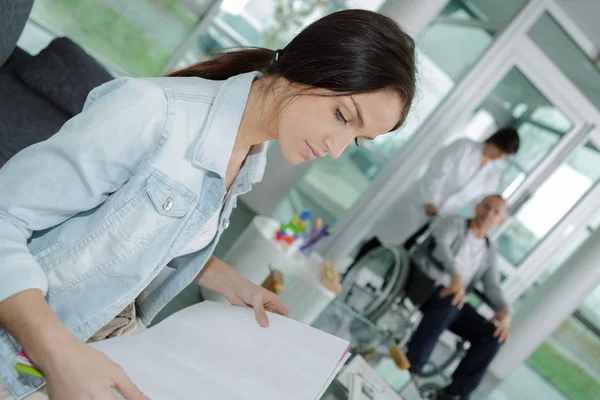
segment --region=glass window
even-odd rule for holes
[[[197,40],[197,45],[188,50],[183,57],[177,64],[175,68],[181,68],[207,58],[210,54],[223,49],[250,46],[262,47],[276,49],[284,46],[300,31],[306,26],[325,15],[343,9],[357,8],[377,11],[386,0],[306,0],[300,1],[278,0],[224,0],[221,4],[217,15],[211,24]]]
[[[547,279],[563,265],[580,247],[600,226],[600,213],[597,213],[589,222],[586,226],[569,236],[567,245],[548,262],[548,266],[531,287],[521,295],[515,303],[515,307],[518,308],[522,301],[536,291],[537,288],[545,283]]]
[[[299,1],[277,0],[224,0],[216,17],[206,31],[199,37],[197,45],[188,51],[176,67],[182,67],[206,58],[209,54],[225,48],[248,46],[254,46],[275,49],[283,47],[300,31],[307,25],[323,16],[344,8],[361,8],[373,10],[378,10],[384,0],[369,1],[365,0],[307,0]]]
[[[600,107],[600,71],[596,63],[586,55],[586,53],[571,38],[550,14],[546,13],[536,22],[528,34],[540,48],[584,94],[596,107]]]
[[[349,149],[337,160],[326,159],[316,160],[305,175],[281,202],[274,216],[283,220],[305,208],[310,208],[332,225],[349,210],[387,164],[412,137],[419,127],[469,70],[527,2],[523,0],[492,2],[488,0],[452,0],[417,39],[418,96],[402,130]]]
[[[549,101],[527,78],[518,68],[513,67],[474,112],[472,117],[463,130],[456,131],[456,137],[465,136],[478,141],[482,141],[499,128],[506,126],[513,126],[518,130],[521,140],[521,144],[518,154],[510,157],[498,163],[502,172],[499,192],[506,198],[510,197],[523,182],[527,176],[548,154],[562,138],[573,129],[573,124],[564,113]],[[471,216],[474,208],[474,204],[465,204],[459,213],[465,217]]]
[[[30,18],[39,25],[68,36],[108,65],[132,75],[145,76],[152,76],[160,74],[175,52],[188,37],[211,2],[211,0],[146,0],[132,1],[110,0],[36,0]]]
[[[600,151],[589,141],[587,144],[575,150],[567,161],[556,169],[554,173],[548,178],[516,214],[510,217],[509,225],[497,240],[497,246],[500,253],[514,265],[519,265],[527,256],[598,181],[600,177]]]
[[[530,172],[539,164],[564,135],[573,129],[573,125],[564,113],[546,99],[518,68],[513,68],[499,83],[489,96],[483,101],[463,133],[468,137],[475,140],[484,140],[487,136],[503,126],[514,126],[519,132],[521,139],[521,145],[517,155],[506,160],[500,165],[503,170],[503,178],[501,184],[501,192],[508,198]]]

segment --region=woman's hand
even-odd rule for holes
[[[239,306],[249,306],[254,308],[256,319],[260,326],[267,327],[269,323],[266,312],[267,311],[273,312],[290,318],[289,312],[277,295],[261,287],[238,275],[239,279],[232,283],[228,291],[222,293],[232,305]]]
[[[41,368],[47,380],[47,390],[50,399],[65,400],[93,399],[98,400],[118,400],[116,393],[119,393],[125,400],[143,400],[148,399],[130,380],[122,369],[102,353],[83,343],[74,340],[72,343],[57,350],[57,355]]]
[[[255,312],[258,323],[263,327],[268,326],[268,319],[265,311],[270,311],[284,316],[289,317],[289,312],[277,295],[251,282],[240,275],[232,268],[216,257],[212,256],[208,261],[200,273],[195,280],[197,284],[222,294],[232,304],[238,306],[248,306],[253,307]]]
[[[49,395],[52,400],[118,400],[117,393],[127,400],[141,400],[146,398],[124,373],[122,369],[101,353],[75,339],[52,311],[40,291],[36,289],[29,289],[14,295],[0,303],[0,325],[9,331],[23,347],[28,357],[45,376]]]

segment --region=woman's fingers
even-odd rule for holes
[[[287,308],[281,301],[278,297],[276,297],[270,301],[268,307],[269,311],[271,311],[283,316],[290,318],[290,314],[288,309]]]
[[[116,388],[118,392],[122,395],[124,399],[129,400],[144,400],[148,399],[140,390],[127,376],[123,371],[115,380]]]
[[[255,296],[254,297],[253,303],[252,305],[254,309],[257,322],[258,322],[261,327],[267,327],[269,324],[268,318],[264,307],[263,300],[262,296],[258,295],[257,295]]]

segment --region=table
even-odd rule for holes
[[[281,300],[288,308],[293,319],[309,325],[313,322],[336,296],[320,283],[320,267],[323,260],[317,253],[307,256],[299,252],[289,252],[279,243],[274,240],[275,232],[280,228],[280,222],[264,216],[256,216],[222,260],[232,267],[243,276],[256,284],[261,285],[270,273],[271,268],[280,270],[283,274],[285,283],[283,291],[279,293]],[[204,287],[202,291],[204,299],[213,301],[227,303],[226,299],[221,295]]]
[[[345,400],[348,396],[352,400],[405,400],[402,396],[395,392],[377,373],[375,369],[360,356],[356,354],[343,369],[322,398],[322,400]],[[354,391],[351,393],[353,376],[357,375],[361,377],[363,390]]]
[[[410,376],[408,372],[398,370],[392,360],[386,357],[394,340],[392,333],[384,326],[378,325],[365,318],[338,298],[336,298],[313,323],[314,327],[350,341],[351,345],[351,351],[354,355],[323,396],[321,400],[344,400],[348,399],[347,378],[343,375],[359,367],[368,368],[369,373],[377,377],[378,381],[393,383],[385,386],[391,391],[382,396],[382,400],[394,399],[413,400],[421,400],[418,390],[410,381]],[[362,356],[363,352],[370,348],[376,348],[376,354],[371,356],[366,361]]]

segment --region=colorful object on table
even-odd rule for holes
[[[16,360],[15,369],[17,372],[41,378],[45,377],[34,365],[29,359],[23,351],[22,351],[16,355]]]
[[[325,260],[321,265],[320,280],[323,285],[330,291],[335,294],[339,294],[341,290],[341,281],[339,272],[336,266],[330,260]]]
[[[330,233],[328,224],[323,224],[323,221],[321,219],[317,219],[311,231],[311,235],[307,238],[304,243],[300,249],[300,251],[307,255],[313,251],[315,247],[323,238],[327,237]]]
[[[272,269],[270,266],[270,271],[271,271],[269,275],[262,284],[261,286],[265,288],[270,291],[275,292],[273,293],[278,294],[283,290],[285,286],[284,279],[283,275],[281,271],[277,269]]]
[[[299,216],[295,216],[286,224],[281,224],[279,231],[276,232],[275,239],[278,241],[284,242],[290,245],[294,243],[299,237],[306,227],[306,222],[310,219],[311,215],[310,210],[304,210]]]
[[[314,223],[312,229],[311,228],[310,238],[316,237],[318,234],[323,225],[323,221],[321,218],[317,218]]]
[[[397,345],[392,345],[390,349],[390,356],[393,360],[398,368],[401,370],[408,370],[411,365],[404,351]]]

